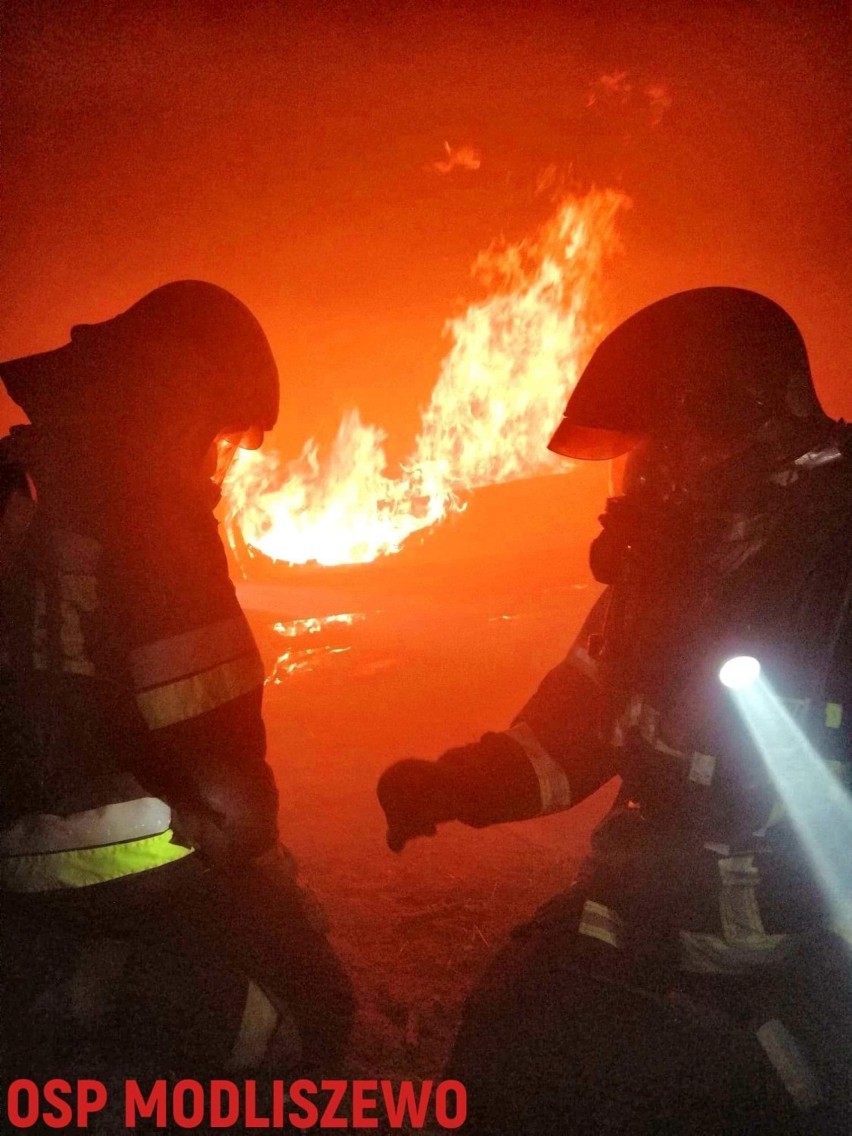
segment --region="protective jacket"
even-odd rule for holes
[[[265,737],[260,711],[264,669],[229,580],[210,500],[199,485],[190,489],[97,466],[108,459],[91,454],[92,476],[85,477],[85,455],[74,470],[68,454],[41,443],[32,428],[18,428],[4,441],[0,477],[0,560],[2,571],[0,733],[4,755],[0,783],[0,889],[21,893],[84,887],[153,869],[188,856],[195,842],[230,860],[250,859],[275,844],[277,801],[273,776],[264,759]]]
[[[230,581],[213,511],[219,491],[196,476],[183,480],[178,459],[170,478],[142,453],[106,454],[44,442],[28,427],[3,442],[0,469],[0,563],[2,662],[0,733],[5,756],[0,777],[0,988],[6,1020],[15,1021],[20,1062],[41,1059],[51,1068],[94,1056],[130,1071],[191,1067],[210,1071],[332,1066],[338,1061],[354,1014],[350,982],[328,943],[319,913],[299,885],[292,857],[277,843],[277,790],[265,756],[262,662]]]
[[[718,681],[718,666],[733,654],[756,655],[793,731],[800,729],[822,761],[848,782],[852,760],[852,565],[852,461],[836,448],[797,463],[764,487],[759,505],[702,520],[700,528],[676,533],[647,530],[628,571],[620,573],[600,597],[565,660],[550,673],[507,731],[445,754],[439,761],[456,772],[465,804],[459,818],[477,826],[565,810],[618,774],[623,784],[615,805],[596,830],[578,885],[584,899],[579,932],[611,946],[656,956],[690,972],[749,973],[757,966],[777,962],[836,918],[772,773],[772,755],[762,754],[730,694]]]

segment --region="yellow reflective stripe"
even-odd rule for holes
[[[760,881],[759,871],[751,853],[717,860],[722,884],[719,896],[720,914],[724,938],[727,943],[740,947],[765,949],[774,945],[780,937],[766,933],[760,912],[756,889]]]
[[[160,729],[199,716],[247,693],[253,689],[263,685],[264,671],[262,662],[256,650],[198,674],[137,694],[137,704],[150,729]]]
[[[137,648],[130,653],[130,668],[135,689],[140,690],[159,685],[211,668],[255,649],[254,639],[244,617],[238,616],[205,625]]]
[[[533,731],[526,722],[518,722],[504,733],[521,746],[539,782],[541,802],[541,816],[564,810],[571,806],[571,789],[569,781],[563,769],[551,756],[541,744]]]
[[[741,945],[747,945],[756,938],[764,938],[765,932],[757,901],[756,888],[759,883],[759,873],[752,854],[718,859],[717,863],[722,885],[719,895],[720,915],[724,936],[727,941]]]
[[[790,945],[791,935],[766,933],[756,892],[761,878],[752,853],[731,856],[724,856],[717,861],[720,876],[719,907],[722,934],[680,931],[681,956],[684,969],[705,973],[742,973]]]
[[[772,1018],[755,1031],[759,1041],[782,1082],[790,1095],[801,1109],[806,1110],[816,1107],[823,1099],[819,1082],[800,1049],[795,1039],[780,1020]]]
[[[0,889],[15,892],[40,892],[89,886],[141,872],[178,860],[190,854],[191,850],[173,842],[173,831],[169,829],[162,833],[137,840],[99,847],[33,855],[0,858]]]
[[[579,933],[596,939],[616,948],[621,948],[624,924],[622,919],[615,911],[593,900],[587,900],[584,905],[578,929]]]
[[[266,994],[253,982],[249,980],[246,1000],[239,1032],[230,1056],[229,1067],[234,1070],[251,1069],[257,1067],[264,1058],[278,1024],[278,1013]]]
[[[714,755],[701,753],[696,751],[691,754],[688,781],[705,786],[711,785],[715,771],[717,759]]]
[[[694,973],[743,974],[751,973],[755,967],[774,962],[779,958],[787,959],[796,948],[802,937],[787,934],[765,935],[746,944],[733,944],[722,936],[701,932],[679,931],[681,969]]]
[[[843,709],[842,704],[831,702],[827,702],[825,708],[825,727],[833,729],[839,729],[842,722]]]

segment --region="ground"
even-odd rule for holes
[[[432,1078],[440,1073],[466,992],[513,927],[572,879],[593,823],[611,797],[612,787],[570,813],[477,831],[458,824],[444,825],[435,839],[418,839],[397,856],[385,846],[383,817],[375,796],[376,777],[392,761],[405,756],[435,757],[445,748],[474,740],[486,730],[505,728],[549,668],[562,658],[597,592],[577,542],[565,537],[571,555],[542,554],[541,542],[505,542],[499,562],[480,541],[477,554],[466,559],[442,554],[458,550],[451,535],[433,556],[353,569],[285,569],[238,588],[270,674],[265,701],[270,756],[281,790],[281,831],[330,916],[333,940],[354,977],[361,1011],[351,1050],[352,1075]],[[353,622],[298,623],[337,615],[353,615]]]

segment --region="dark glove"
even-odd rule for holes
[[[418,836],[434,836],[438,823],[457,819],[457,789],[456,778],[453,772],[434,762],[407,758],[392,765],[380,777],[377,787],[378,798],[387,818],[387,844],[392,851],[401,852],[408,840]]]
[[[223,870],[230,864],[241,864],[252,860],[277,843],[277,795],[271,773],[233,769],[211,764],[204,772],[203,777],[161,787],[151,782],[153,792],[163,797],[172,807],[172,826],[178,843],[194,848],[209,865]]]

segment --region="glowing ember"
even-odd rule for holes
[[[582,198],[568,200],[535,238],[514,246],[495,247],[478,257],[474,272],[492,294],[446,326],[452,342],[423,418],[414,450],[397,477],[388,475],[383,430],[361,422],[357,409],[344,416],[329,454],[321,457],[316,443],[309,439],[298,458],[285,464],[276,453],[240,451],[226,483],[227,521],[232,546],[236,527],[250,553],[254,548],[273,559],[298,564],[314,561],[324,565],[365,562],[399,550],[406,538],[462,508],[461,495],[478,487],[566,469],[566,462],[547,453],[546,444],[584,363],[602,334],[599,288],[605,260],[618,246],[614,218],[628,200],[613,191],[595,191]]]
[[[273,630],[284,637],[293,638],[308,634],[318,634],[328,626],[336,624],[350,626],[366,619],[366,615],[362,613],[342,613],[321,617],[311,617],[286,621],[278,621],[273,626]]]
[[[278,685],[282,684],[287,677],[296,673],[314,671],[330,655],[342,654],[351,651],[351,646],[342,647],[321,647],[287,651],[278,657],[272,672],[265,680],[265,685],[271,684]]]
[[[352,626],[367,619],[366,613],[342,613],[319,617],[311,617],[273,623],[273,631],[285,638],[296,641],[277,658],[272,671],[265,680],[266,684],[280,685],[288,677],[294,674],[315,671],[327,661],[329,657],[347,653],[353,648],[349,645],[322,644],[308,647],[299,645],[298,641],[310,636],[315,636],[326,630]]]

